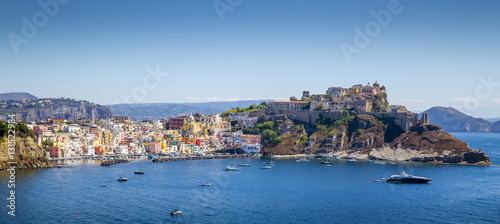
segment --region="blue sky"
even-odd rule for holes
[[[101,104],[128,103],[222,101],[244,99],[286,99],[291,96],[301,96],[303,90],[323,94],[328,87],[378,82],[387,86],[390,104],[403,104],[413,111],[421,111],[433,106],[454,106],[471,115],[485,117],[500,117],[500,43],[500,1],[400,1],[254,0],[225,0],[207,1],[183,0],[161,1],[75,1],[64,2],[41,0],[42,4],[57,2],[58,11],[50,4],[51,16],[35,1],[0,1],[0,54],[2,81],[0,92],[28,92],[40,97],[65,97],[88,100]],[[356,26],[368,37],[370,42],[364,46],[355,44]],[[389,12],[391,17],[384,26],[371,13]],[[356,47],[358,51],[347,58],[340,47],[343,43]],[[37,32],[22,32],[27,26],[23,18],[37,28]],[[214,2],[228,10],[218,14]]]

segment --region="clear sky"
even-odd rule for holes
[[[14,1],[0,1],[0,69],[1,79],[0,92],[28,92],[39,97],[65,97],[88,100],[101,104],[123,103],[182,102],[197,102],[248,99],[286,99],[291,96],[300,97],[304,89],[314,93],[324,93],[328,87],[379,82],[387,87],[390,104],[405,104],[411,111],[421,111],[433,106],[454,106],[471,115],[485,117],[500,117],[500,1],[483,1],[379,0],[354,1],[306,0],[208,0],[121,1],[66,0]]]

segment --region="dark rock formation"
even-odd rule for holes
[[[487,165],[491,164],[489,158],[483,153],[469,148],[468,144],[443,131],[439,125],[431,124],[425,124],[412,127],[410,131],[404,132],[390,119],[381,120],[369,114],[361,114],[348,118],[343,118],[344,123],[331,121],[319,126],[306,124],[306,130],[297,129],[298,125],[283,115],[267,115],[259,119],[259,124],[268,121],[276,121],[275,129],[279,131],[279,137],[284,141],[280,144],[263,147],[263,154],[285,155],[305,153],[324,153],[328,150],[341,157],[357,157],[377,159],[413,161],[424,162],[459,163]],[[300,136],[306,134],[309,139],[308,143],[299,143]]]

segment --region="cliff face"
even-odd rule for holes
[[[401,161],[412,161],[454,163],[482,164],[486,165],[491,164],[489,158],[484,153],[469,148],[468,144],[454,137],[448,133],[442,130],[440,126],[430,124],[417,126],[405,133],[396,125],[390,120],[380,120],[371,115],[361,114],[354,117],[348,118],[344,118],[344,122],[331,122],[331,125],[321,125],[309,126],[308,131],[308,143],[303,144],[295,140],[298,137],[292,137],[290,141],[288,136],[295,136],[290,131],[286,131],[279,134],[279,137],[283,139],[283,143],[277,145],[264,147],[263,152],[267,154],[282,154],[319,153],[333,152],[335,156],[348,158],[371,159],[379,159]],[[290,120],[286,118],[284,124],[288,121],[294,123]]]
[[[479,118],[475,118],[471,116],[465,114],[453,108],[449,107],[434,107],[421,113],[427,113],[429,117],[429,121],[436,124],[440,125],[445,131],[454,132],[490,132],[492,124],[484,119]]]
[[[492,125],[491,132],[498,133],[500,133],[500,121],[497,122]]]
[[[41,147],[37,145],[35,141],[30,137],[18,137],[15,141],[15,151],[16,159],[13,161],[17,162],[17,168],[39,168],[52,167],[51,163],[45,156]],[[8,155],[8,146],[7,139],[3,138],[2,142],[0,144],[0,169],[3,169],[9,166],[5,162],[10,161]]]
[[[9,101],[5,102],[5,106],[0,108],[0,120],[7,120],[7,114],[15,114],[17,119],[19,119],[27,121],[46,120],[50,118],[63,119],[70,121],[74,121],[80,118],[87,117],[85,118],[107,119],[111,118],[113,114],[107,107],[84,101],[69,99],[35,99],[19,101]]]

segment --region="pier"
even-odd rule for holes
[[[240,154],[235,154],[237,155],[223,155],[203,156],[183,157],[170,157],[156,158],[151,161],[154,162],[161,162],[159,163],[166,162],[180,161],[193,160],[197,160],[216,159],[221,159],[240,158],[244,158],[249,157],[248,155],[244,154],[238,155]]]
[[[124,163],[129,162],[131,160],[119,159],[116,159],[112,160],[108,160],[101,162],[101,164],[99,165],[104,166],[111,166],[115,164]]]

